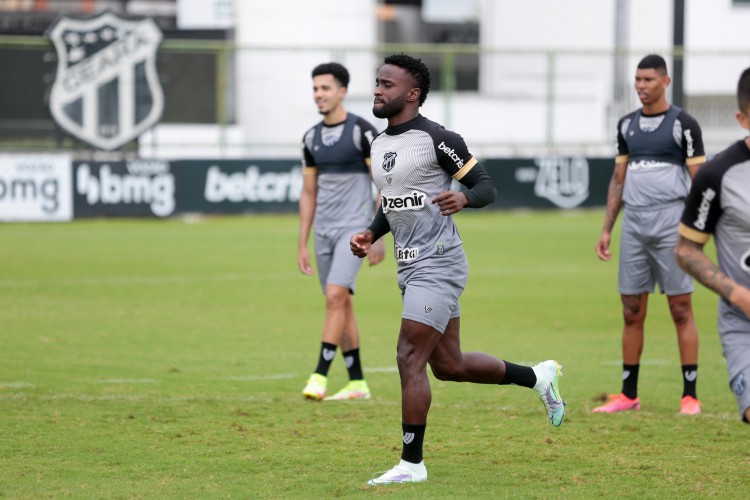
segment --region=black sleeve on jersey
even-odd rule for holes
[[[310,134],[312,129],[308,129],[303,136],[301,144],[302,149],[302,153],[303,167],[315,167],[316,163],[314,158],[307,146],[306,139],[309,133]]]
[[[692,183],[690,191],[685,201],[685,207],[681,219],[681,223],[691,229],[707,234],[713,234],[722,211],[721,206],[721,190],[722,178],[727,169],[720,164],[708,163],[699,169]]]
[[[480,208],[495,202],[497,192],[494,183],[483,167],[477,163],[471,169],[468,173],[461,178],[459,182],[469,189],[464,191],[468,201],[469,208]]]
[[[685,132],[689,130],[689,133],[692,140],[692,147],[694,151],[690,158],[705,156],[705,149],[702,137],[702,130],[696,119],[683,110],[678,116],[677,118],[682,125],[683,131],[681,145],[683,150],[687,155],[688,146]]]
[[[630,115],[628,115],[620,119],[617,124],[616,141],[616,156],[621,156],[629,154],[627,143],[622,133],[622,129],[623,123]]]
[[[458,134],[443,128],[431,133],[438,163],[441,167],[444,170],[452,177],[468,162],[472,159],[472,155],[469,151],[463,138]]]
[[[390,232],[390,227],[386,217],[383,212],[382,207],[379,207],[375,216],[375,217],[367,229],[371,230],[374,235],[373,239],[373,243],[386,234]]]

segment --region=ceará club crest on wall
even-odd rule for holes
[[[153,19],[124,19],[109,11],[95,17],[86,19],[62,17],[47,32],[56,50],[58,62],[56,75],[50,92],[49,105],[53,119],[68,133],[100,149],[107,150],[117,149],[136,138],[159,121],[164,107],[164,97],[156,68],[156,54],[163,36]]]

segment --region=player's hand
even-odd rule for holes
[[[377,265],[384,260],[385,254],[384,239],[382,238],[372,244],[367,255],[369,266]]]
[[[446,216],[454,214],[459,212],[468,205],[468,199],[464,192],[450,191],[443,191],[431,200],[432,204],[438,204],[441,215]]]
[[[353,254],[358,257],[362,258],[367,255],[372,245],[372,240],[374,235],[372,231],[368,229],[364,232],[353,235],[350,241],[350,247]]]
[[[608,261],[612,259],[612,255],[609,249],[611,241],[611,237],[610,233],[606,232],[602,232],[602,234],[596,245],[596,253],[599,258],[604,261]]]
[[[298,248],[298,256],[297,260],[298,266],[301,272],[306,275],[313,275],[313,270],[310,263],[310,258],[309,253],[307,248]]]

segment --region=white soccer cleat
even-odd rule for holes
[[[368,481],[368,485],[374,486],[398,483],[403,483],[422,482],[427,480],[427,472],[423,461],[418,464],[416,464],[400,460],[400,463],[382,475]]]
[[[559,377],[562,376],[562,367],[557,361],[551,360],[547,360],[532,367],[537,377],[537,382],[534,387],[546,409],[548,417],[554,427],[558,427],[562,424],[565,413],[565,408],[566,402],[562,400],[562,397],[559,391]]]

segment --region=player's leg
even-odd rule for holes
[[[565,414],[564,407],[565,403],[559,392],[558,379],[561,374],[561,367],[555,360],[549,360],[532,367],[514,364],[483,352],[462,353],[460,346],[460,317],[453,317],[449,322],[442,337],[432,353],[428,361],[435,377],[440,380],[486,384],[515,385],[535,389],[544,404],[549,418],[555,426],[561,425]]]
[[[401,383],[402,419],[402,451],[400,463],[380,476],[369,481],[370,485],[426,481],[427,473],[423,458],[423,445],[426,427],[427,416],[431,403],[431,391],[426,369],[427,363],[432,351],[440,340],[442,334],[431,326],[409,319],[402,319],[397,348],[397,364]]]
[[[359,341],[359,333],[354,312],[353,296],[358,272],[361,267],[362,260],[352,254],[349,244],[350,235],[355,231],[343,229],[338,231],[335,237],[335,243],[332,267],[328,276],[326,320],[323,334],[324,342],[334,343],[341,347],[343,356],[349,377],[349,382],[340,390],[325,400],[370,399],[370,390],[365,381],[360,358]],[[329,295],[329,289],[335,286],[338,290],[335,296]]]
[[[327,373],[336,351],[339,342],[331,343],[326,341],[326,326],[324,322],[318,354],[317,366],[308,379],[302,392],[304,397],[311,400],[322,400],[325,396],[327,388]],[[328,277],[332,269],[335,245],[329,232],[315,229],[314,236],[315,259],[318,270],[318,276],[321,288],[326,299],[326,321],[328,321],[328,291],[327,287]]]
[[[634,294],[622,294],[621,299],[623,319],[622,342],[622,388],[620,393],[610,398],[609,402],[593,409],[594,412],[609,413],[640,409],[640,404],[638,398],[638,384],[640,360],[644,345],[644,327],[648,303],[648,293]]]
[[[640,409],[637,392],[640,358],[643,349],[644,337],[644,326],[647,309],[648,293],[654,291],[655,279],[647,251],[648,241],[643,229],[649,225],[649,215],[636,210],[624,209],[622,219],[622,231],[618,269],[618,290],[621,298],[623,321],[621,346],[622,350],[622,389],[620,393],[610,397],[608,402],[593,409],[594,412],[608,413]]]
[[[346,305],[349,300],[349,289],[336,285],[328,284],[325,288],[325,303],[326,309],[322,337],[317,366],[303,390],[303,394],[307,399],[320,400],[324,398],[327,388],[327,375],[341,339],[346,321]]]
[[[681,414],[701,414],[701,406],[697,396],[698,350],[699,342],[698,333],[692,309],[691,293],[682,295],[668,296],[669,309],[676,329],[681,362],[681,369],[683,384],[683,391],[681,399]]]
[[[653,259],[656,263],[657,278],[663,291],[667,296],[670,313],[676,330],[681,362],[681,375],[683,383],[683,390],[681,398],[681,414],[701,414],[701,405],[697,398],[697,390],[699,336],[693,312],[691,295],[695,288],[692,277],[683,271],[678,265],[674,250],[677,243],[678,232],[674,229],[678,224],[683,208],[683,204],[676,204],[658,214],[659,220],[654,223],[653,227],[659,227],[661,237],[653,252]]]
[[[737,318],[733,313],[731,317],[726,317],[729,307],[721,304],[719,315],[719,336],[728,374],[729,386],[734,395],[740,417],[744,423],[750,423],[750,322],[744,319]]]
[[[350,295],[346,309],[345,323],[340,342],[343,357],[349,378],[349,382],[346,385],[333,395],[324,399],[334,401],[358,399],[370,399],[371,395],[369,387],[364,377],[362,365],[360,357],[359,340],[359,334],[354,310],[352,297]]]

